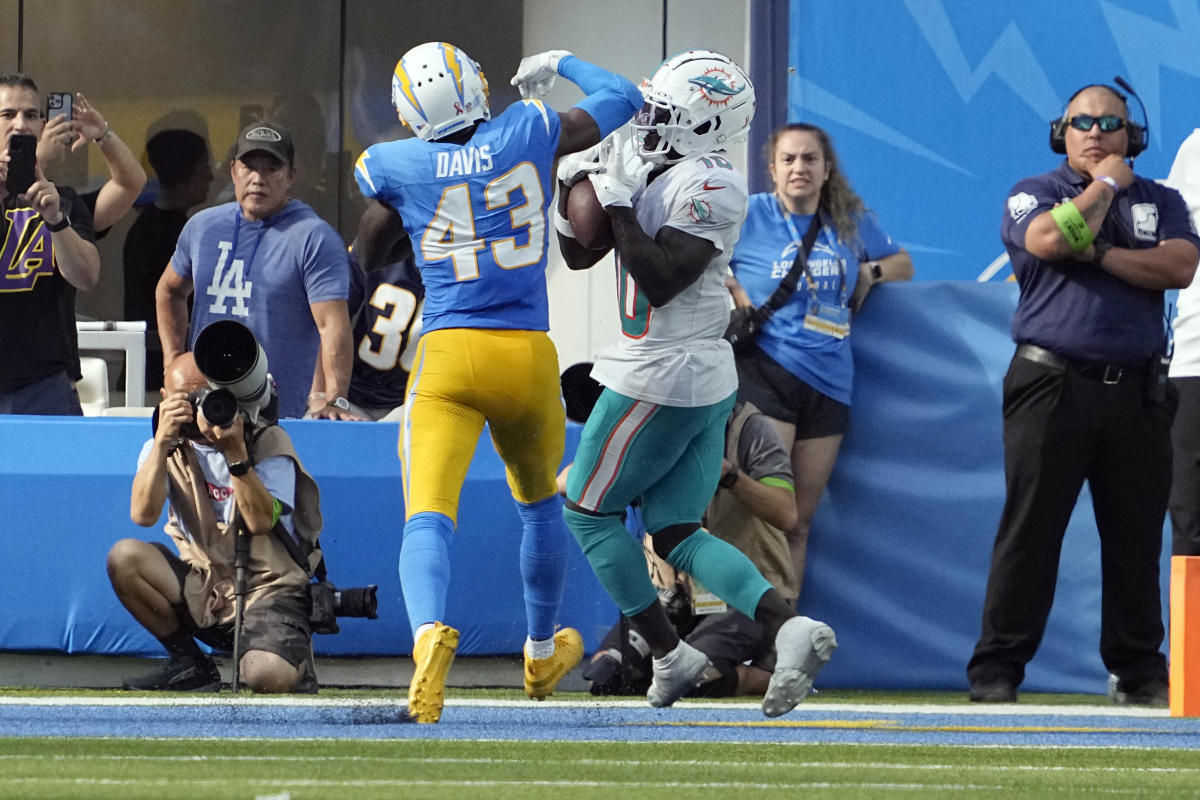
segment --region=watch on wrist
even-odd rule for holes
[[[231,475],[235,477],[243,477],[249,472],[252,466],[251,462],[248,460],[242,460],[229,465],[228,468]]]
[[[59,222],[54,224],[46,223],[46,227],[50,232],[55,233],[60,232],[70,226],[70,220],[68,215],[64,212]]]
[[[883,276],[882,271],[882,267],[878,261],[872,261],[869,265],[870,273],[872,280],[876,282],[881,281]]]
[[[729,489],[738,481],[740,475],[739,470],[735,467],[719,479],[719,487]]]
[[[332,407],[342,411],[348,411],[350,407],[349,401],[344,396],[339,396],[334,398],[327,403],[327,407]]]
[[[1102,267],[1102,260],[1107,253],[1112,247],[1112,245],[1101,240],[1095,240],[1093,243],[1093,254],[1092,263],[1097,267]]]

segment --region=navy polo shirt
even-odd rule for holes
[[[1062,201],[1079,196],[1090,182],[1063,161],[1056,170],[1019,181],[1009,193],[1000,232],[1021,292],[1011,328],[1015,342],[1033,344],[1081,361],[1129,366],[1140,365],[1162,350],[1165,340],[1164,291],[1138,288],[1091,264],[1071,258],[1051,261],[1039,259],[1025,250],[1025,234],[1030,221]],[[1186,204],[1177,191],[1137,176],[1133,184],[1117,194],[1097,238],[1117,247],[1135,249],[1154,247],[1168,239],[1187,239],[1200,250],[1200,239],[1192,228]]]

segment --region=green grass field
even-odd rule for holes
[[[486,740],[285,740],[0,738],[0,797],[17,799],[152,800],[193,798],[323,800],[391,798],[607,798],[638,796],[650,798],[778,797],[801,798],[1042,798],[1075,797],[1165,798],[1200,797],[1200,750],[796,744],[553,742]],[[819,694],[821,703],[963,703],[963,693],[878,693],[829,691]],[[1103,706],[1103,698],[1084,695],[1028,695],[1021,703]],[[455,690],[450,697],[517,699],[521,692]],[[3,696],[80,695],[110,696],[118,692],[4,691]],[[400,697],[402,693],[322,690],[322,697]],[[588,695],[565,693],[561,699],[588,699]]]

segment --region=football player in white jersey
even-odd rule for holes
[[[754,114],[754,90],[743,70],[726,56],[697,49],[667,59],[643,89],[644,104],[632,123],[633,136],[614,134],[602,142],[597,165],[565,165],[559,172],[565,186],[586,173],[611,220],[615,244],[622,338],[598,356],[592,374],[605,388],[586,424],[567,484],[566,519],[602,584],[652,649],[654,677],[647,696],[652,706],[668,706],[700,682],[709,664],[706,656],[678,638],[648,576],[640,546],[626,532],[619,515],[631,501],[640,497],[644,521],[660,557],[691,575],[733,607],[762,624],[776,642],[778,665],[763,700],[763,712],[773,718],[789,711],[802,701],[837,644],[830,626],[798,615],[740,551],[701,528],[701,516],[721,477],[724,427],[735,400],[737,379],[731,348],[722,337],[730,316],[724,274],[748,206],[746,180],[727,158],[723,149],[745,136]],[[586,249],[575,239],[562,200],[556,219],[562,253],[571,269],[590,268],[607,251]]]

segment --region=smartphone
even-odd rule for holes
[[[36,150],[38,141],[37,137],[27,134],[13,134],[9,136],[8,149],[9,161],[7,167],[6,187],[9,195],[16,195],[25,193],[36,179],[35,174]]]
[[[73,94],[69,92],[50,92],[47,97],[47,109],[46,116],[48,120],[58,116],[64,116],[69,120],[73,118]]]

